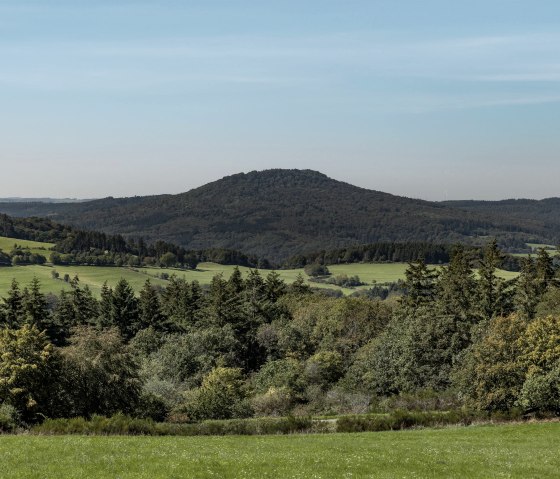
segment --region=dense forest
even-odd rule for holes
[[[26,424],[59,417],[124,414],[177,422],[294,414],[357,413],[392,407],[445,409],[466,407],[485,412],[519,410],[526,414],[560,413],[560,281],[558,267],[543,248],[536,257],[523,259],[520,277],[506,282],[495,273],[504,258],[495,241],[486,246],[481,258],[473,257],[469,249],[457,245],[448,264],[436,272],[420,260],[409,264],[403,290],[405,294],[398,299],[383,301],[360,298],[334,298],[311,292],[301,279],[286,285],[274,271],[264,276],[254,269],[244,278],[238,270],[227,280],[217,275],[208,288],[172,276],[166,289],[153,287],[149,282],[136,294],[124,279],[112,289],[105,285],[99,300],[75,278],[70,292],[44,296],[36,279],[28,285],[13,284],[0,306],[0,419]]]
[[[144,239],[151,242],[161,240],[179,245],[190,250],[214,248],[236,250],[280,264],[293,255],[370,243],[424,241],[434,243],[482,243],[485,237],[492,236],[511,251],[522,250],[527,242],[556,244],[560,236],[560,222],[550,212],[550,201],[534,202],[530,209],[522,208],[514,214],[511,209],[495,208],[465,208],[464,204],[454,205],[411,199],[365,189],[331,179],[320,173],[308,170],[269,170],[229,176],[182,194],[124,198],[113,198],[69,204],[27,203],[0,203],[0,211],[15,216],[41,216],[86,229]]]
[[[153,243],[147,243],[143,238],[135,239],[93,231],[87,231],[56,223],[48,219],[36,218],[12,218],[6,215],[0,214],[0,235],[20,239],[55,243],[52,252],[45,250],[44,255],[33,254],[15,244],[11,251],[0,251],[0,265],[43,264],[48,261],[56,265],[126,266],[134,267],[145,266],[173,267],[194,269],[200,262],[212,262],[225,265],[233,265],[264,269],[293,269],[315,264],[330,265],[345,263],[357,263],[408,262],[421,260],[429,264],[444,264],[449,262],[453,245],[425,242],[384,242],[359,245],[292,256],[280,264],[274,264],[267,259],[247,255],[239,251],[220,248],[210,248],[202,250],[188,250],[175,244],[159,240]],[[510,255],[505,255],[501,268],[512,271],[518,271],[520,267],[518,259]],[[480,257],[483,249],[477,246],[468,246],[471,255]]]

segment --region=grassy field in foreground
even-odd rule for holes
[[[279,436],[177,437],[162,437],[0,436],[0,459],[3,479],[153,478],[374,478],[556,478],[560,467],[560,422],[534,424],[462,427],[446,429],[372,433]]]

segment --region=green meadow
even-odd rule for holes
[[[31,253],[44,255],[48,259],[50,254],[50,250],[54,245],[54,244],[10,238],[0,236],[0,250],[8,253],[17,245],[25,249],[29,249]]]
[[[256,479],[269,478],[380,478],[557,478],[560,465],[560,422],[491,426],[479,426],[371,433],[275,436],[158,437],[106,436],[0,436],[0,460],[3,479],[40,479],[117,478],[121,479],[236,478]]]
[[[98,295],[105,280],[112,287],[122,278],[126,279],[136,291],[140,290],[147,278],[155,285],[165,286],[167,281],[160,278],[162,273],[182,277],[189,281],[197,280],[202,285],[209,284],[216,274],[222,274],[227,279],[234,270],[234,266],[222,265],[211,263],[200,263],[196,270],[187,270],[144,267],[140,268],[118,267],[72,266],[33,265],[9,267],[0,267],[0,297],[7,292],[13,279],[23,285],[27,284],[35,277],[39,278],[44,293],[57,293],[63,290],[69,290],[71,286],[62,279],[66,273],[72,278],[77,275],[82,285],[87,285]],[[312,287],[339,290],[347,296],[360,289],[368,289],[374,285],[394,282],[405,277],[407,263],[354,263],[328,266],[332,276],[344,275],[351,276],[358,276],[365,285],[354,288],[343,288],[333,285],[312,282],[308,282]],[[55,245],[51,244],[0,237],[0,250],[9,251],[17,244],[33,252],[49,257],[49,250]],[[288,283],[294,282],[300,273],[308,281],[303,269],[292,269],[288,270],[278,270],[280,277]],[[516,277],[517,273],[499,271],[500,275],[508,279]],[[53,269],[59,273],[59,279],[53,279],[52,274]],[[249,268],[239,267],[244,275],[248,273]],[[270,272],[262,270],[261,274],[266,275]]]

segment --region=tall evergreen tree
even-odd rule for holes
[[[22,300],[23,308],[25,312],[25,323],[31,326],[35,326],[40,332],[49,326],[49,320],[50,314],[47,305],[46,297],[41,293],[40,283],[37,277],[34,277],[31,282],[28,289],[26,287]]]
[[[165,318],[162,312],[159,296],[156,290],[151,284],[149,278],[145,283],[143,288],[140,292],[139,301],[139,326],[141,330],[150,327],[157,331],[165,331],[169,329],[169,325],[166,323]]]
[[[538,280],[537,266],[534,260],[530,257],[522,259],[522,268],[516,284],[514,301],[517,310],[522,318],[527,320],[531,320],[535,317],[537,306],[540,300],[542,283]]]
[[[454,248],[449,265],[442,270],[438,283],[439,294],[438,295],[438,302],[440,309],[443,313],[458,316],[463,319],[472,317],[477,293],[476,288],[477,288],[476,281],[469,256],[462,245],[458,245]]]
[[[113,293],[112,289],[108,285],[106,280],[102,286],[101,290],[100,299],[98,307],[98,319],[97,323],[101,328],[105,328],[109,327],[113,324],[112,313]]]
[[[129,283],[123,278],[117,283],[113,292],[112,301],[112,322],[117,327],[124,338],[130,339],[139,331],[139,320],[138,301]]]
[[[82,288],[79,283],[79,279],[76,275],[71,282],[72,291],[71,295],[75,312],[75,322],[79,325],[87,325],[94,324],[98,316],[98,305],[88,285],[86,285]]]
[[[479,307],[483,318],[488,319],[498,315],[508,314],[511,310],[508,298],[508,284],[501,278],[497,274],[497,270],[502,264],[504,258],[502,253],[499,248],[495,239],[494,239],[485,246],[483,258],[480,263],[478,271],[479,279],[478,283],[479,303]]]
[[[420,260],[415,262],[410,263],[405,273],[406,278],[404,284],[406,290],[406,294],[402,301],[405,306],[414,310],[424,305],[431,303],[435,300],[437,290],[436,286],[437,272],[428,268],[424,261]]]
[[[4,316],[5,326],[9,328],[18,328],[25,322],[25,312],[23,300],[23,295],[20,289],[19,284],[15,279],[13,279],[11,285],[8,295],[4,300]]]

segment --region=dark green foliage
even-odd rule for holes
[[[436,296],[436,283],[437,273],[433,270],[428,268],[426,264],[422,261],[418,261],[409,264],[406,274],[406,278],[403,285],[407,293],[403,300],[403,304],[407,307],[413,310],[425,305],[433,302]]]
[[[16,328],[21,325],[22,325],[25,319],[25,315],[24,298],[18,283],[14,278],[12,281],[10,289],[6,298],[3,298],[2,310],[3,314],[1,319],[3,320],[3,326],[10,328]]]
[[[134,411],[139,403],[141,395],[141,385],[137,363],[115,329],[100,331],[83,327],[75,330],[70,342],[70,346],[63,348],[62,387],[65,392],[65,408],[64,415],[89,417],[95,414],[102,414],[109,415],[121,412],[125,413]]]
[[[41,293],[39,281],[35,276],[28,287],[23,291],[23,307],[25,318],[24,323],[33,326],[40,330],[44,330],[48,326],[50,314],[47,308],[47,302],[45,296]]]
[[[133,290],[129,284],[125,279],[121,279],[117,284],[112,294],[111,307],[111,324],[117,327],[123,337],[130,339],[140,330],[138,302]]]
[[[151,327],[155,330],[160,331],[166,331],[170,329],[170,326],[167,322],[167,320],[163,314],[158,292],[151,284],[149,280],[147,280],[142,290],[141,290],[138,304],[139,310],[139,330]]]
[[[35,434],[54,435],[67,435],[71,434],[90,435],[129,435],[180,436],[232,435],[287,434],[309,432],[322,432],[324,429],[320,423],[314,423],[309,417],[296,417],[222,420],[209,420],[194,424],[157,423],[149,419],[140,419],[122,415],[116,415],[111,417],[95,416],[88,420],[81,418],[47,420],[41,424],[34,427],[31,432]]]
[[[327,276],[330,274],[328,268],[325,264],[317,263],[311,263],[313,264],[309,264],[305,265],[304,270],[307,275],[312,277]]]
[[[165,288],[153,287],[148,280],[138,295],[124,279],[112,290],[105,284],[98,300],[75,278],[69,282],[72,289],[57,296],[44,297],[36,280],[22,290],[15,281],[1,307],[2,326],[10,339],[31,325],[39,339],[16,355],[4,354],[5,370],[23,384],[22,393],[4,389],[3,394],[26,421],[36,421],[42,414],[52,417],[125,413],[140,418],[181,421],[272,415],[349,414],[405,408],[423,410],[426,415],[359,419],[348,423],[348,428],[395,428],[448,423],[445,414],[430,416],[434,411],[455,410],[466,404],[478,410],[508,414],[515,408],[530,414],[556,414],[560,349],[560,322],[557,310],[557,267],[544,252],[524,262],[520,279],[511,283],[500,280],[496,272],[502,256],[495,242],[488,244],[482,259],[474,249],[456,246],[448,265],[437,268],[438,273],[421,261],[409,264],[406,281],[397,286],[403,298],[383,302],[363,296],[340,298],[311,293],[301,278],[287,286],[274,271],[265,277],[256,269],[244,275],[236,268],[229,279],[217,275],[207,289],[172,275]],[[18,369],[18,356],[25,364],[43,354],[53,358],[45,372],[50,381],[27,380]],[[197,433],[256,430],[242,423],[205,423],[191,430]],[[81,428],[97,421],[105,427],[126,428],[130,420],[120,415],[116,425],[99,420],[69,424]],[[135,246],[145,251],[149,246],[139,241]],[[142,430],[150,421],[130,426]],[[549,311],[553,316],[541,317],[537,311]],[[482,262],[480,276],[472,268]],[[502,317],[502,313],[517,310],[513,315]]]
[[[560,235],[560,222],[556,214],[558,199],[529,202],[500,203],[486,202],[444,204],[406,198],[360,188],[331,179],[318,172],[307,170],[275,170],[233,175],[182,194],[127,198],[110,198],[74,204],[8,203],[0,204],[0,211],[17,216],[45,216],[80,227],[149,240],[163,240],[191,249],[221,248],[238,250],[280,263],[293,255],[377,242],[398,242],[426,241],[435,243],[472,242],[474,237],[497,236],[503,244],[522,244],[532,238],[544,243],[556,241]],[[430,260],[419,255],[408,260]]]
[[[402,411],[398,410],[390,414],[382,415],[343,416],[337,419],[337,432],[355,432],[378,431],[400,430],[421,427],[440,427],[450,425],[468,425],[478,419],[477,415],[467,412],[460,411],[440,412],[424,412]]]

